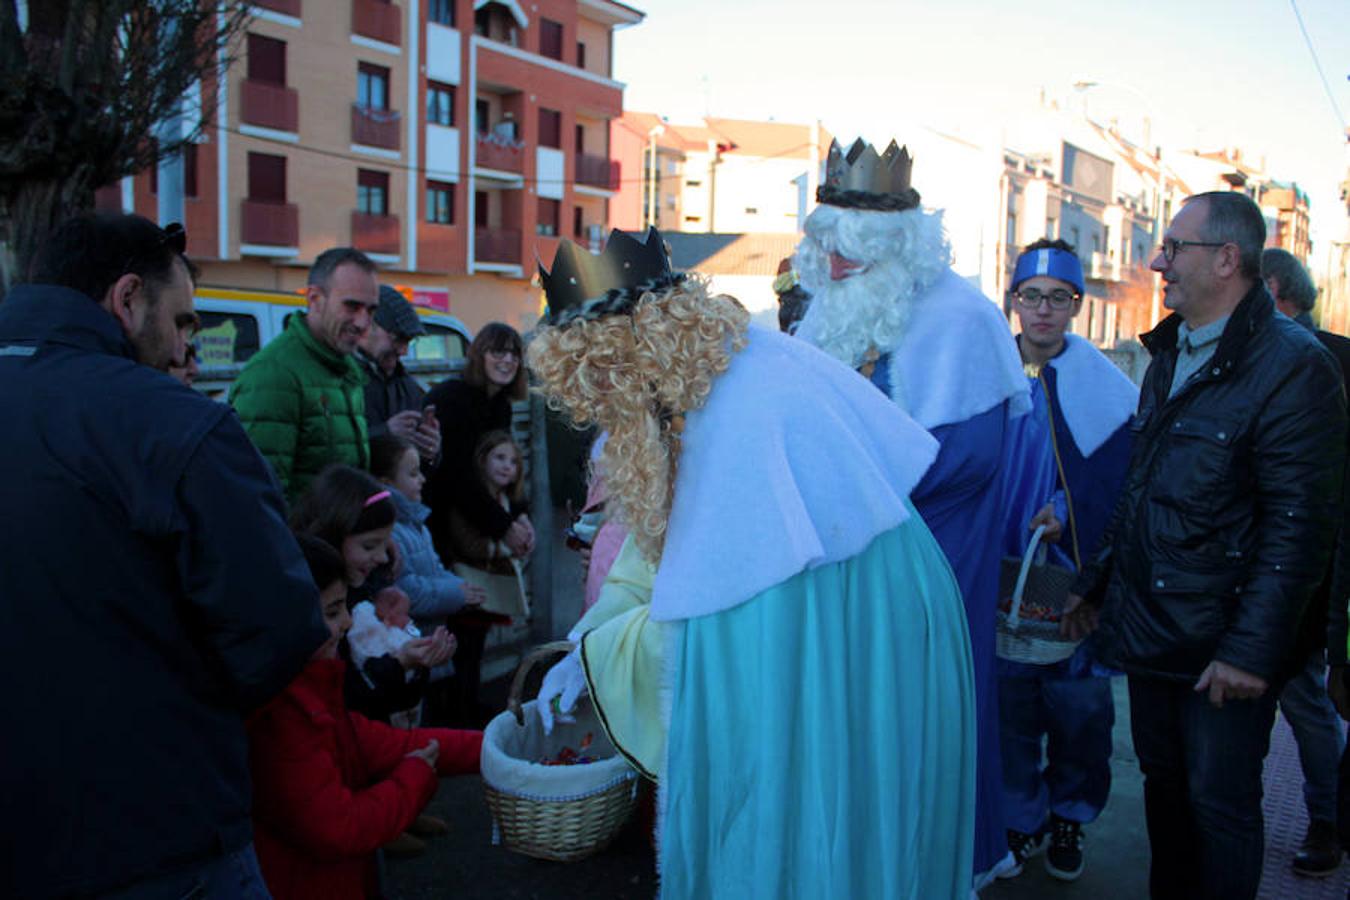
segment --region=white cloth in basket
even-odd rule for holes
[[[557,722],[551,734],[546,735],[534,700],[523,704],[525,724],[521,727],[509,711],[497,715],[485,728],[481,757],[481,773],[485,782],[495,790],[529,799],[548,800],[576,799],[600,792],[620,781],[636,778],[638,774],[613,748],[589,701],[583,698],[575,710],[576,723]],[[582,765],[546,766],[539,763],[540,759],[556,757],[562,747],[571,747],[580,754],[597,758],[596,762]],[[593,741],[585,752],[580,745],[588,732]]]

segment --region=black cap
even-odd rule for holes
[[[379,292],[379,303],[373,317],[375,323],[391,334],[405,338],[412,338],[426,334],[426,330],[415,308],[395,289],[388,285],[381,285]]]

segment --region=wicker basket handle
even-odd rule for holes
[[[524,717],[521,696],[526,678],[531,670],[543,660],[558,653],[569,653],[576,645],[569,641],[557,641],[538,646],[524,655],[515,673],[508,695],[507,708],[515,718],[519,726],[524,726]]]
[[[1046,529],[1046,525],[1040,525],[1035,530],[1023,558],[1014,589],[1011,606],[1007,621],[1010,630],[1016,631],[1020,625],[1020,614],[1025,586],[1032,563],[1036,556],[1036,552]],[[1041,561],[1044,561],[1044,549],[1042,545]]]

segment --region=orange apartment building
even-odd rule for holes
[[[370,254],[386,273],[384,280],[409,289],[416,302],[455,314],[474,330],[495,319],[528,329],[539,313],[539,290],[530,286],[536,259],[551,260],[560,235],[584,241],[602,232],[621,180],[619,166],[609,153],[610,121],[622,114],[623,85],[610,77],[614,30],[642,22],[643,12],[611,0],[254,0],[254,16],[225,80],[206,79],[199,96],[215,110],[214,122],[184,156],[184,220],[189,233],[189,254],[201,265],[203,286],[298,291],[316,254],[333,245],[353,245]],[[149,171],[99,191],[99,205],[157,216],[157,171]]]

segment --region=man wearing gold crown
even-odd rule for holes
[[[892,141],[883,155],[860,139],[846,153],[834,142],[827,160],[827,173],[794,260],[803,286],[812,300],[796,334],[862,373],[940,442],[938,458],[912,493],[913,502],[946,554],[962,590],[974,663],[977,695],[978,751],[974,873],[977,890],[1011,863],[1003,822],[995,660],[995,619],[1004,511],[999,504],[1005,444],[1010,420],[1030,410],[1028,386],[1010,331],[998,308],[949,268],[950,254],[939,212],[921,209],[919,195],[910,185],[911,157]]]
[[[631,531],[596,603],[572,632],[580,647],[547,673],[537,706],[547,728],[587,692],[616,748],[660,787],[658,857],[664,898],[807,897],[965,898],[969,894],[974,798],[974,693],[971,662],[958,588],[936,542],[907,499],[936,454],[937,444],[919,426],[849,370],[803,342],[748,324],[748,312],[730,296],[711,296],[700,276],[671,273],[659,233],[652,229],[642,243],[616,230],[599,259],[563,241],[550,273],[542,272],[550,316],[529,347],[527,360],[552,404],[609,432],[602,459],[612,502]]]

